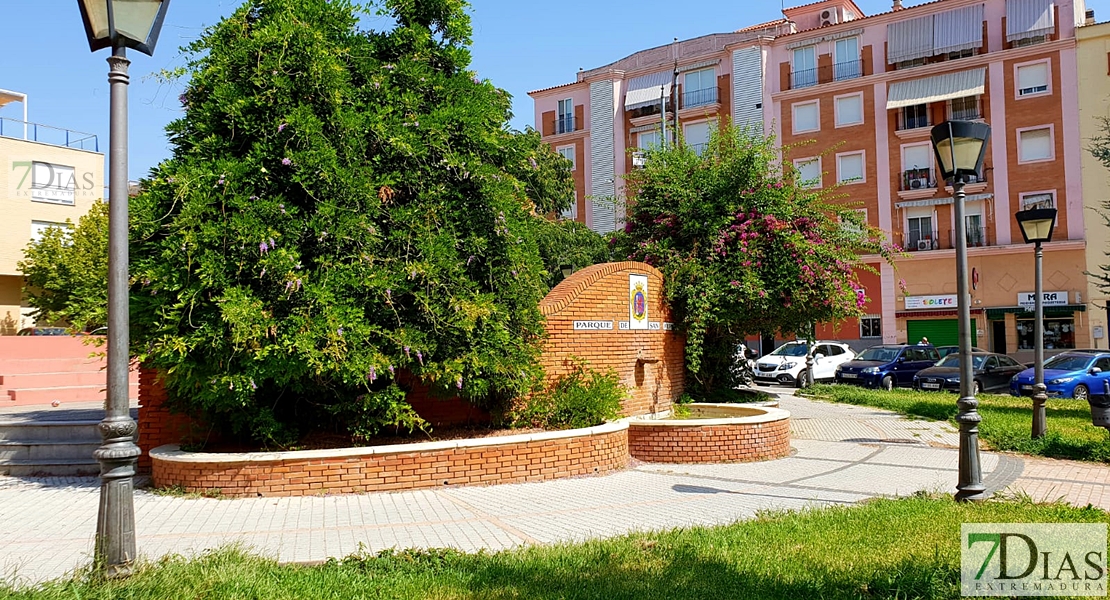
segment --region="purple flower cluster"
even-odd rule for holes
[[[287,157],[282,159],[281,164],[284,166],[291,166],[292,164],[292,160]]]

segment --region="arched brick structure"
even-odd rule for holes
[[[668,410],[684,388],[684,339],[672,328],[673,318],[663,296],[663,277],[660,271],[645,263],[630,261],[595,265],[576,272],[553,289],[539,305],[546,320],[547,337],[541,359],[549,380],[553,381],[571,371],[574,357],[586,360],[593,369],[603,371],[613,367],[630,394],[623,407],[625,416],[643,415]],[[630,322],[630,276],[647,276],[647,322],[650,328],[645,330],[621,329],[621,322]]]

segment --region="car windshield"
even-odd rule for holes
[[[945,356],[942,360],[938,362],[936,366],[941,367],[960,367],[960,358],[957,352]],[[972,364],[974,369],[980,369],[986,357],[982,356],[972,356]]]
[[[874,361],[889,362],[894,360],[898,354],[898,349],[894,348],[874,347],[864,350],[855,360],[868,361]]]
[[[796,357],[805,356],[807,351],[807,346],[803,343],[788,343],[781,346],[772,352],[771,355],[778,356],[783,356]]]
[[[1088,366],[1094,359],[1093,357],[1062,354],[1054,357],[1045,362],[1044,367],[1048,369],[1055,369],[1069,371],[1075,371],[1086,370]]]

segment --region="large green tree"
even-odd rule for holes
[[[404,369],[438,390],[496,409],[509,398],[532,389],[541,373],[536,361],[543,327],[537,304],[548,289],[536,238],[547,214],[568,207],[573,188],[567,164],[532,133],[508,130],[510,96],[469,70],[470,24],[462,0],[390,0],[366,9],[345,0],[251,0],[189,45],[183,117],[168,127],[174,155],[154,170],[136,201],[132,253],[134,341],[141,360],[163,370],[173,400],[187,410],[204,412],[212,422],[266,443],[286,444],[306,428],[326,425],[326,415],[356,434],[370,434],[385,424],[419,425],[396,375]],[[371,24],[387,23],[383,30],[363,29],[359,17],[375,11]]]
[[[97,200],[75,226],[67,220],[65,227],[51,227],[45,230],[39,240],[31,242],[24,251],[24,258],[16,265],[24,277],[24,295],[29,305],[36,309],[34,316],[40,322],[65,323],[77,331],[87,331],[106,325],[107,315],[108,205]]]
[[[739,382],[734,367],[737,348],[746,336],[768,331],[807,332],[813,322],[831,322],[861,313],[865,299],[858,293],[857,270],[868,268],[859,260],[860,254],[880,254],[889,258],[892,249],[882,243],[882,233],[866,225],[850,200],[801,185],[794,170],[780,160],[782,151],[768,138],[727,126],[714,135],[700,155],[682,144],[647,153],[647,166],[627,176],[629,217],[623,234],[616,238],[618,253],[659,267],[665,275],[665,292],[687,336],[686,354],[689,392],[702,398],[733,387]]]

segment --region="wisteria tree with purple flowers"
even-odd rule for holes
[[[615,253],[659,267],[665,275],[665,291],[687,337],[686,358],[689,393],[703,399],[736,386],[735,354],[745,337],[769,331],[805,332],[811,323],[832,322],[862,313],[864,298],[857,293],[856,269],[868,269],[860,260],[862,254],[878,254],[889,260],[895,249],[884,244],[881,232],[866,225],[850,200],[836,191],[811,189],[797,183],[797,173],[787,164],[783,170],[779,149],[773,141],[726,125],[699,155],[682,145],[648,152],[646,168],[636,170],[627,177],[629,216],[623,233],[614,239]]]
[[[543,322],[537,305],[549,287],[536,239],[545,214],[567,207],[574,193],[568,165],[533,133],[508,130],[510,96],[469,70],[470,24],[462,0],[386,0],[368,9],[346,0],[251,0],[188,46],[183,117],[168,126],[174,156],[153,170],[134,202],[132,317],[136,355],[163,372],[173,403],[233,433],[276,447],[289,444],[307,429],[329,427],[367,437],[384,426],[420,427],[422,422],[405,401],[402,371],[446,394],[456,394],[496,411],[509,398],[530,391],[542,375],[536,361]],[[359,23],[364,11],[377,11],[386,30],[367,30]]]

